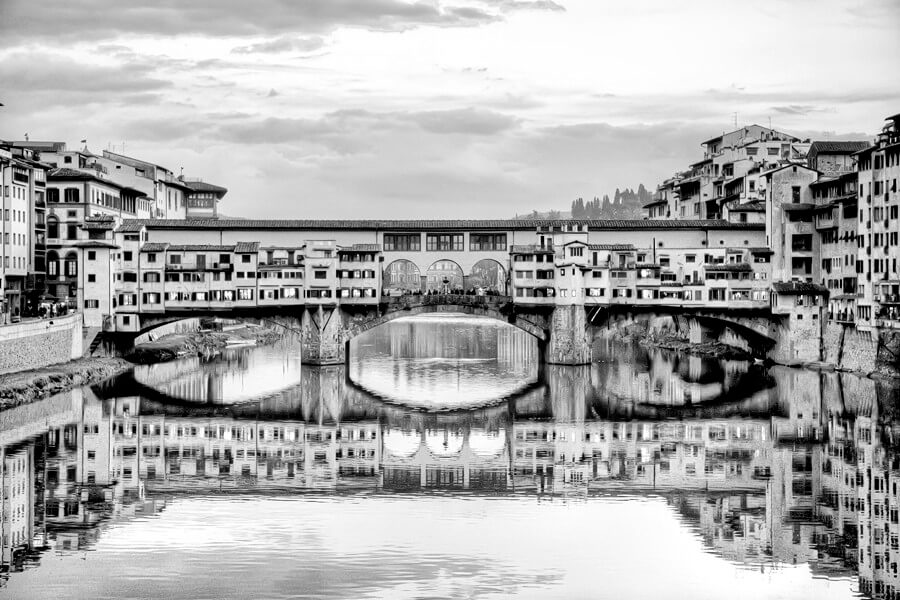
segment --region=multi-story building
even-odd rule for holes
[[[900,250],[900,201],[897,182],[900,177],[900,114],[891,116],[873,145],[857,153],[859,196],[859,219],[857,235],[858,249],[857,259],[858,295],[857,323],[859,327],[868,329],[874,326],[895,328],[900,326],[900,271],[898,265]]]
[[[35,315],[44,289],[46,241],[45,229],[46,217],[46,175],[48,166],[38,161],[32,151],[7,144],[0,144],[0,251],[0,323]]]

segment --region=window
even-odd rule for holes
[[[78,203],[80,200],[80,190],[76,188],[68,188],[64,190],[64,201],[67,203]]]
[[[122,273],[122,280],[125,282],[137,282],[137,274],[138,273],[134,272],[127,271]]]
[[[801,193],[800,195],[801,190],[800,186],[792,186],[792,203],[800,203],[801,199]]]
[[[253,300],[254,296],[254,290],[251,288],[238,288],[238,300]]]
[[[84,305],[85,309],[99,309],[99,300],[93,299],[87,299],[84,301]]]
[[[455,233],[451,234],[427,234],[427,251],[463,251],[463,242],[464,236],[460,233]]]
[[[169,263],[173,265],[180,265],[181,263],[181,255],[177,254],[174,254],[169,256]]]
[[[569,248],[569,252],[570,256],[575,257],[579,257],[583,256],[583,252],[584,248],[580,246],[576,247],[571,247]]]
[[[143,279],[145,283],[160,283],[160,273],[156,272],[145,272]]]
[[[696,255],[686,255],[685,258],[685,262],[688,263],[695,263],[696,261]]]
[[[475,251],[505,251],[507,248],[506,234],[470,234],[470,250]]]
[[[155,263],[157,260],[157,254],[155,253],[148,253],[147,256],[147,262],[150,263]]]
[[[133,259],[133,252],[131,251],[124,251],[123,255],[123,259],[126,261],[132,261]]]
[[[96,281],[96,275],[94,274],[88,274],[87,279],[88,283],[95,283]]]
[[[96,260],[96,252],[94,251],[88,251],[87,254],[87,260],[92,261]]]
[[[67,239],[72,240],[77,240],[77,226],[73,224],[69,224],[67,227]]]
[[[315,270],[314,273],[314,279],[326,279],[327,277],[327,271],[323,270]]]
[[[241,257],[241,262],[244,263],[250,263],[251,261],[251,255],[246,254],[242,254]]]

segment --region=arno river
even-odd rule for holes
[[[1,413],[2,483],[0,598],[809,598],[888,597],[899,588],[900,433],[896,388],[855,376],[696,358],[598,341],[593,366],[541,366],[532,339],[504,324],[464,317],[432,317],[394,321],[355,341],[347,367],[301,367],[293,340],[269,347],[234,350],[209,362],[193,359],[141,368],[109,382]]]

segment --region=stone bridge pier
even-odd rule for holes
[[[459,313],[492,318],[506,322],[532,335],[537,341],[543,362],[550,364],[577,365],[591,363],[591,346],[584,306],[548,306],[528,307],[514,306],[507,297],[431,296],[426,295],[391,299],[378,305],[321,306],[304,310],[300,319],[299,333],[301,338],[302,363],[317,365],[341,364],[346,362],[350,341],[357,336],[377,326],[398,318],[430,313]]]

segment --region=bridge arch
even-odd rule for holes
[[[431,292],[446,293],[450,293],[464,288],[464,272],[460,265],[455,261],[450,259],[439,259],[431,264],[426,273],[426,291]]]
[[[486,291],[495,292],[502,295],[506,295],[508,283],[506,270],[500,262],[494,259],[486,258],[480,260],[473,265],[471,272],[468,278],[467,288],[480,288]]]
[[[479,304],[466,304],[461,303],[426,303],[400,306],[377,317],[354,323],[348,330],[350,334],[347,338],[347,342],[360,335],[385,323],[398,319],[422,314],[443,313],[456,313],[489,318],[505,322],[528,333],[541,342],[548,341],[548,332],[541,326],[517,315],[513,319],[490,306]]]
[[[400,290],[404,292],[411,292],[420,291],[422,287],[421,273],[417,265],[412,261],[405,259],[399,259],[391,262],[385,267],[383,275],[383,289],[388,290]]]

